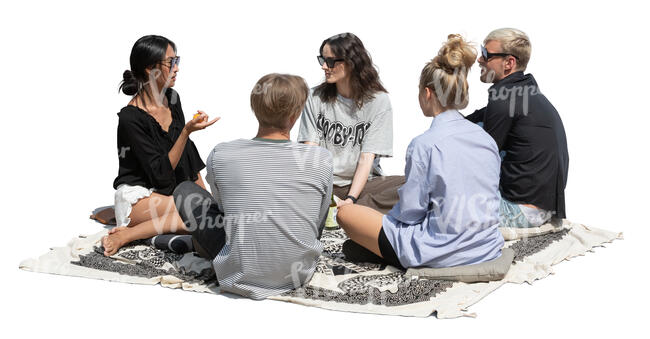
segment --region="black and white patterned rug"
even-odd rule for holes
[[[450,318],[470,315],[466,309],[506,282],[518,283],[529,282],[543,278],[551,273],[551,266],[565,259],[578,255],[582,255],[594,247],[623,237],[618,233],[589,228],[583,225],[565,222],[564,226],[545,234],[506,241],[506,246],[514,250],[515,258],[508,275],[502,281],[469,284],[457,282],[406,277],[402,271],[390,266],[377,264],[347,261],[342,252],[342,243],[348,238],[342,230],[324,231],[322,238],[324,250],[312,279],[304,286],[269,299],[286,301],[335,310],[356,312],[413,316],[428,316],[435,312],[439,318]],[[40,272],[78,276],[133,283],[155,284],[188,290],[219,293],[218,284],[210,263],[192,254],[176,254],[154,248],[142,241],[132,243],[120,249],[115,256],[104,257],[100,240],[106,231],[93,235],[74,239],[65,247],[55,248],[38,259],[28,259],[19,265],[22,269]]]

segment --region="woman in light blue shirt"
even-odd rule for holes
[[[370,261],[372,255],[395,267],[448,267],[480,263],[499,258],[504,241],[498,229],[500,199],[498,194],[500,159],[496,143],[484,130],[467,120],[456,110],[467,107],[468,93],[467,73],[477,57],[476,51],[459,35],[450,35],[436,57],[424,67],[421,73],[419,99],[423,114],[434,118],[430,128],[422,134],[412,140],[407,150],[405,171],[406,182],[399,190],[399,202],[385,215],[363,206],[353,205],[343,206],[338,210],[337,220],[352,240],[344,244],[344,252],[351,260]]]

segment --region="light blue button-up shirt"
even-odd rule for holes
[[[480,263],[498,258],[505,241],[498,229],[500,197],[498,191],[500,172],[500,159],[496,143],[482,128],[467,120],[457,110],[450,110],[437,115],[433,120],[430,129],[412,140],[407,150],[405,172],[406,182],[398,191],[400,200],[383,219],[383,229],[403,267],[448,267]]]

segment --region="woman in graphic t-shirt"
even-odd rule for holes
[[[131,69],[124,72],[121,87],[122,92],[134,98],[118,113],[119,119],[117,135],[119,170],[113,185],[115,189],[115,215],[117,224],[102,241],[107,256],[116,253],[121,246],[134,240],[147,238],[164,233],[187,233],[171,196],[175,187],[183,181],[190,180],[206,188],[198,172],[205,167],[194,144],[189,138],[190,133],[211,126],[218,118],[208,122],[208,116],[203,112],[186,123],[178,93],[171,88],[175,83],[180,57],[176,55],[176,48],[173,42],[162,36],[150,35],[139,39],[132,48],[130,59]]]
[[[388,212],[398,200],[397,188],[404,183],[404,176],[384,176],[379,163],[379,157],[392,157],[392,110],[389,98],[369,55],[360,39],[351,33],[343,33],[331,37],[322,42],[317,58],[325,75],[325,81],[312,89],[302,114],[298,141],[323,147],[333,154],[334,194],[341,199],[339,206],[355,203],[373,208],[384,213]]]

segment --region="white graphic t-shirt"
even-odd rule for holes
[[[392,124],[392,109],[387,92],[376,92],[373,99],[367,102],[359,109],[352,100],[338,95],[337,100],[331,103],[322,102],[319,96],[313,94],[313,88],[302,112],[298,142],[310,141],[316,143],[330,151],[333,157],[333,171],[334,185],[343,186],[351,184],[361,152],[373,153],[376,155],[369,178],[383,174],[379,163],[380,157],[392,157],[392,139],[393,135]]]

